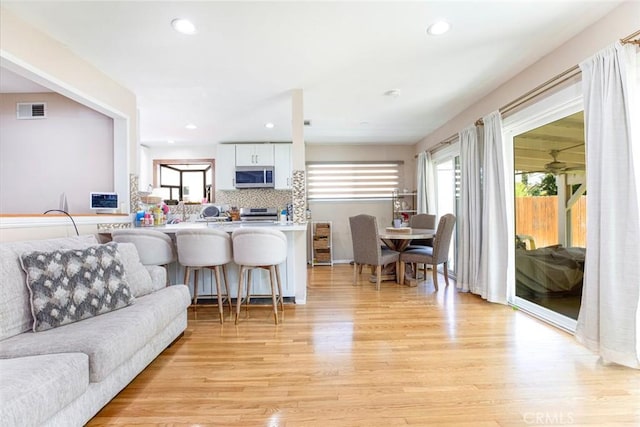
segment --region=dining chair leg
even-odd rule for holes
[[[354,286],[357,285],[358,268],[358,264],[354,261],[353,274],[353,284]]]
[[[448,262],[444,262],[443,264],[444,274],[446,285],[447,288],[449,286],[448,269]]]
[[[381,265],[377,265],[376,268],[376,290],[380,290],[381,279],[382,271],[382,267]]]
[[[399,283],[402,285],[404,285],[405,281],[405,277],[406,263],[403,261],[399,261]]]
[[[224,307],[222,299],[221,290],[221,278],[220,273],[219,266],[215,266],[214,269],[216,284],[217,295],[219,315],[220,319],[219,318],[221,325],[224,321],[224,312],[223,314]]]
[[[432,268],[433,274],[433,281],[435,290],[438,291],[438,287],[437,270],[437,265],[433,265],[433,270]],[[425,273],[426,275],[426,271],[425,269]]]

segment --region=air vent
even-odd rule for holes
[[[35,102],[33,103],[17,103],[17,119],[41,119],[46,118],[46,111],[47,113],[46,103],[42,102]]]
[[[303,124],[305,125],[303,126],[311,126],[311,120],[304,120]]]

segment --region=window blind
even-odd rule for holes
[[[307,164],[307,191],[309,200],[356,200],[379,199],[390,199],[393,190],[399,188],[402,162],[313,162]]]

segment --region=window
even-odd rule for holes
[[[154,160],[154,187],[159,188],[163,199],[175,200],[189,202],[213,201],[212,193],[213,171],[214,164],[212,160]]]
[[[357,200],[390,199],[393,190],[398,188],[400,184],[401,168],[403,162],[398,161],[394,162],[319,162],[307,163],[307,188],[309,200]]]

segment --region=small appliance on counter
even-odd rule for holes
[[[194,221],[199,222],[222,222],[230,220],[226,213],[228,206],[215,205],[211,204],[204,204],[200,212],[199,218]]]
[[[240,208],[240,220],[244,222],[264,222],[273,223],[278,221],[279,215],[279,210],[276,208]]]

